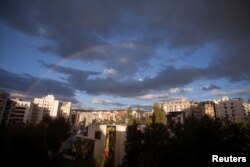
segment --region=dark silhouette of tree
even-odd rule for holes
[[[141,140],[142,142],[142,133],[138,128],[138,124],[134,123],[133,124],[128,126],[127,129],[126,141],[125,146],[125,152],[126,154],[123,161],[123,165],[121,166],[126,167],[139,166],[139,154],[141,150],[141,144],[142,146]]]
[[[147,167],[175,166],[179,167],[194,166],[215,166],[212,162],[212,155],[217,155],[227,157],[231,155],[238,157],[245,157],[249,155],[250,151],[250,131],[248,123],[239,123],[220,120],[215,120],[207,116],[205,116],[199,120],[191,117],[186,120],[184,125],[178,124],[171,129],[162,124],[153,123],[147,126],[142,130],[139,131],[137,127],[128,126],[128,135],[125,147],[126,149],[126,154],[123,165]],[[242,163],[238,166],[247,166],[250,164]],[[141,138],[136,138],[136,134],[140,134]]]
[[[46,137],[46,127],[43,125],[30,125],[22,126],[10,125],[3,128],[1,128],[0,136],[1,140],[0,147],[1,145],[1,151],[0,158],[1,163],[10,166],[14,166],[17,164],[20,166],[40,166],[47,161],[48,155]]]
[[[61,146],[62,142],[68,138],[70,134],[70,123],[63,117],[59,117],[52,120],[52,121],[48,123],[47,136],[47,141],[49,149],[51,149],[53,153],[57,153],[59,149]]]
[[[140,165],[138,166],[149,167],[156,166],[160,166],[163,164],[164,164],[165,159],[166,159],[164,150],[165,150],[168,144],[169,140],[169,134],[168,130],[166,126],[160,123],[155,123],[145,127],[143,131],[143,137],[140,155],[139,159]]]

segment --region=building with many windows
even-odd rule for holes
[[[15,103],[15,107],[11,109],[8,115],[8,121],[7,119],[8,124],[24,124],[31,123],[31,122],[35,123],[33,119],[34,119],[33,112],[34,114],[37,110],[37,105],[33,103],[28,101],[24,101],[21,99],[13,99],[12,101],[16,102]]]
[[[48,95],[48,96],[40,98],[36,98],[34,99],[34,103],[38,105],[38,120],[36,121],[40,122],[45,115],[48,115],[52,117],[56,117],[58,113],[59,109],[59,100],[55,100],[55,97],[52,95]]]
[[[223,97],[219,100],[215,101],[216,117],[229,120],[239,120],[244,121],[246,118],[246,110],[247,102],[246,102],[241,98],[233,98]]]
[[[191,102],[184,98],[183,98],[179,100],[175,100],[167,102],[163,104],[163,108],[167,115],[169,112],[173,112],[184,111],[188,112],[188,114],[190,114],[191,106]]]

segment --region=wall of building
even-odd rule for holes
[[[245,103],[243,99],[239,98],[235,98],[231,99],[227,97],[223,97],[223,98],[217,101],[216,100],[215,106],[216,110],[216,114],[218,118],[224,118],[229,120],[233,120],[238,119],[242,121],[244,121],[246,118],[246,110],[244,104]]]
[[[110,126],[108,125],[90,125],[88,128],[88,135],[84,137],[90,139],[95,140],[94,153],[94,158],[98,158],[100,160],[104,157],[104,153],[105,145],[107,134],[107,128]],[[126,126],[124,125],[114,125],[116,126],[111,125],[110,127],[114,127],[116,136],[115,137],[115,150],[114,161],[114,165],[117,166],[121,165],[124,155],[125,155],[124,146],[126,138]],[[96,132],[100,132],[101,134],[101,138],[96,138]]]

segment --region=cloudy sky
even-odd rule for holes
[[[182,97],[198,101],[219,98],[223,96],[250,98],[250,0],[244,0],[121,0],[22,0],[0,0],[0,88],[11,92],[12,96],[19,96],[29,99],[36,97],[41,97],[48,94],[53,94],[60,99],[73,101],[75,105],[88,108],[124,108],[130,105],[151,105],[155,102],[166,101]]]

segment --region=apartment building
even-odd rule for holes
[[[8,115],[8,121],[7,119],[8,124],[25,124],[33,122],[35,118],[33,118],[33,113],[35,113],[37,109],[37,105],[33,103],[28,101],[24,101],[21,99],[20,100],[19,98],[11,100],[15,102],[15,107],[11,110],[10,111]]]
[[[182,99],[170,101],[163,104],[163,108],[167,115],[170,112],[174,112],[183,111],[190,112],[191,108],[191,104],[190,101],[186,100],[188,99],[182,98]]]
[[[43,117],[47,114],[52,117],[56,117],[58,115],[59,107],[59,100],[55,100],[55,97],[52,95],[48,95],[48,96],[40,98],[34,98],[34,103],[38,105],[38,121],[41,121]]]
[[[238,120],[236,119],[243,121],[246,119],[247,109],[247,102],[246,102],[241,98],[233,98],[223,97],[219,100],[215,101],[216,117],[224,119],[233,120]]]
[[[64,116],[65,117],[69,117],[71,109],[72,103],[70,102],[61,102],[60,105],[60,115]]]
[[[215,103],[212,101],[206,101],[199,103],[201,104],[201,108],[203,115],[207,115],[211,117],[211,118],[215,118],[216,116],[215,107]]]

